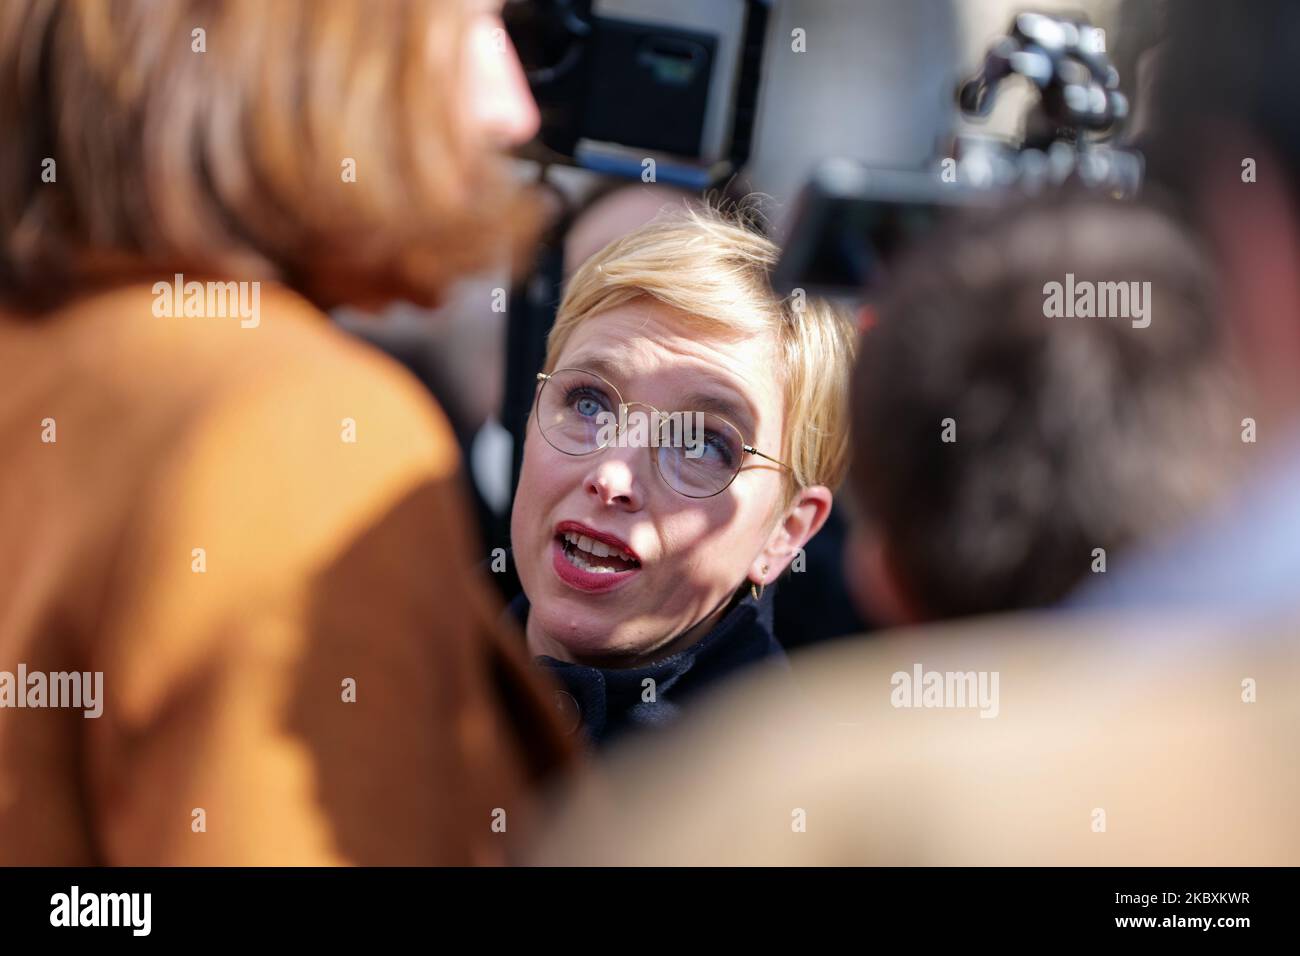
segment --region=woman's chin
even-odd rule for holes
[[[576,619],[572,614],[558,613],[553,614],[534,606],[530,610],[530,625],[535,614],[540,638],[531,649],[534,654],[542,654],[558,659],[599,664],[603,661],[615,662],[621,659],[638,656],[648,650],[653,641],[639,640],[618,623],[597,619]]]

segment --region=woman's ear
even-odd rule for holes
[[[829,515],[833,499],[831,491],[824,486],[817,485],[801,489],[772,531],[764,547],[751,564],[749,578],[755,584],[767,584],[776,579],[804,546],[821,528]]]

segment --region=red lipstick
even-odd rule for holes
[[[557,523],[552,541],[552,564],[558,578],[574,589],[592,594],[608,592],[624,584],[639,572],[641,565],[640,557],[618,536],[572,521]]]

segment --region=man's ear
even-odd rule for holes
[[[1300,284],[1296,264],[1300,255],[1300,224],[1294,215],[1295,195],[1280,174],[1282,165],[1269,148],[1246,137],[1235,141],[1231,131],[1214,153],[1214,169],[1226,171],[1227,175],[1203,175],[1200,190],[1201,209],[1217,242],[1215,252],[1225,288],[1223,298],[1231,312],[1229,321],[1252,377],[1252,386],[1278,414],[1293,415],[1300,409],[1300,384],[1294,371],[1300,358],[1300,326],[1294,320],[1300,309]],[[1257,159],[1258,179],[1243,181],[1242,156]]]
[[[845,545],[846,586],[859,613],[867,620],[878,626],[887,627],[919,623],[925,619],[904,589],[883,540],[877,535],[859,525],[853,525]]]
[[[824,486],[817,485],[801,489],[775,526],[764,547],[751,564],[749,579],[755,584],[762,585],[774,581],[784,570],[804,546],[821,528],[829,515],[833,499],[831,491]]]

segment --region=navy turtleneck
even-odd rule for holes
[[[560,699],[561,710],[571,710],[593,745],[601,746],[630,729],[661,727],[675,720],[683,705],[699,691],[759,660],[786,666],[785,653],[773,635],[772,586],[756,601],[749,593],[733,604],[716,625],[696,643],[662,660],[637,668],[606,668],[559,661],[546,655],[534,658],[547,669],[573,700]],[[529,608],[528,598],[521,592],[509,603],[509,610],[522,630],[526,627]]]

